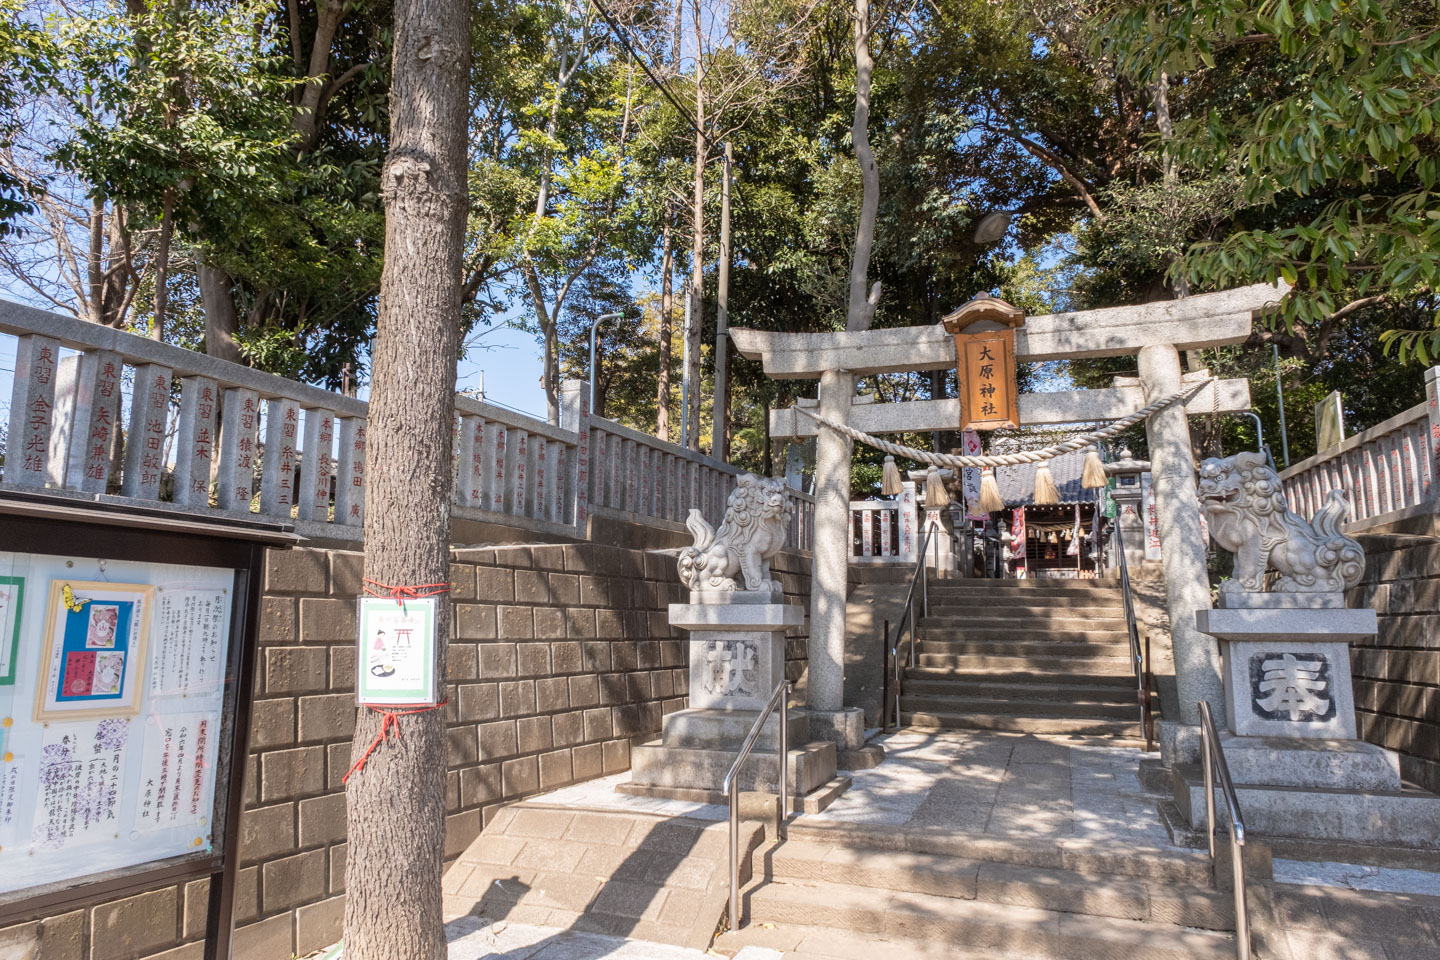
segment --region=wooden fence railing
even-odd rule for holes
[[[1289,468],[1280,474],[1291,510],[1310,520],[1325,503],[1331,490],[1343,490],[1352,505],[1352,514],[1346,530],[1357,533],[1440,512],[1440,405],[1440,366],[1425,371],[1426,401]]]
[[[8,417],[2,486],[147,505],[191,513],[257,514],[294,523],[302,535],[360,540],[365,506],[366,402],[95,324],[0,300],[0,333],[16,336],[16,363]],[[589,414],[587,383],[566,381],[561,427],[464,396],[457,396],[454,428],[455,516],[527,528],[537,533],[584,538],[592,509],[640,522],[682,522],[691,504],[718,520],[739,471],[736,467]],[[796,512],[790,547],[810,550],[814,499],[795,490]]]

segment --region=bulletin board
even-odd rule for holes
[[[188,854],[212,852],[216,841],[215,798],[236,570],[228,568],[0,551],[0,620],[10,632],[6,669],[0,669],[0,895]]]
[[[288,525],[55,495],[0,483],[0,920],[0,927],[51,917],[194,879],[210,880],[204,913],[204,960],[229,958],[238,891],[240,818],[255,666],[260,585],[268,550],[285,549],[301,541]]]

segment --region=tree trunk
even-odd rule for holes
[[[168,286],[170,251],[174,231],[173,222],[173,213],[174,201],[173,195],[167,191],[163,200],[162,213],[156,252],[155,283],[153,302],[153,321],[149,335],[154,340],[163,342],[168,304]]]
[[[449,580],[448,533],[452,487],[452,422],[460,324],[459,292],[464,249],[470,5],[462,0],[398,0],[395,4],[389,150],[381,180],[386,216],[385,254],[374,343],[368,428],[364,576],[387,585],[443,584]],[[351,776],[347,786],[348,843],[344,937],[347,960],[445,960],[441,883],[446,819],[445,785],[446,745],[444,713],[437,709],[402,717],[403,738],[391,737],[371,754],[365,767]],[[352,748],[352,762],[360,757],[382,730],[380,713],[360,708]],[[443,683],[451,604],[443,597],[437,605],[437,682]]]
[[[869,329],[878,299],[878,285],[867,301],[866,288],[878,208],[879,189],[878,170],[868,135],[871,88],[874,64],[868,45],[872,29],[869,0],[855,0],[855,38],[856,98],[852,123],[852,140],[862,179],[862,202],[851,268],[846,330],[862,331]]]
[[[673,210],[667,201],[662,232],[662,277],[658,343],[659,353],[659,370],[657,388],[657,436],[661,441],[670,440],[670,385],[671,377],[673,325],[672,321],[674,253],[673,236]]]
[[[245,363],[237,341],[239,318],[231,292],[232,278],[222,269],[207,265],[202,262],[197,267],[197,275],[206,322],[205,337],[205,351],[209,356],[235,363]]]
[[[105,199],[98,193],[93,197],[90,218],[90,233],[87,263],[87,278],[89,290],[89,318],[92,322],[104,323],[104,274],[103,257],[105,232],[104,227]]]
[[[703,204],[705,163],[707,158],[707,143],[703,133],[705,121],[704,72],[700,49],[702,40],[699,2],[694,7],[694,31],[696,47],[695,94],[696,124],[692,211],[691,315],[686,334],[690,346],[686,374],[689,385],[687,410],[688,428],[684,443],[688,449],[699,451],[699,434],[701,347],[701,332],[703,328],[703,283],[704,215]]]

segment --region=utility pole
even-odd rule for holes
[[[722,184],[721,226],[717,289],[717,328],[715,346],[715,382],[713,418],[712,456],[717,450],[721,460],[728,462],[730,454],[730,431],[728,365],[728,286],[731,261],[731,199],[732,147],[728,140],[724,145]]]
[[[1288,448],[1288,437],[1286,426],[1283,386],[1282,380],[1283,376],[1277,344],[1272,343],[1275,369],[1277,380],[1277,393],[1279,409],[1279,421],[1282,443],[1282,455],[1287,469],[1290,464]]]
[[[683,342],[682,367],[681,443],[689,448],[694,449],[690,445],[691,415],[690,398],[692,390],[698,391],[698,384],[692,384],[690,363],[691,339],[689,334],[692,311],[692,300],[690,296],[690,288],[687,281],[684,292],[684,325],[686,332]]]

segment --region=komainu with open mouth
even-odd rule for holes
[[[1364,555],[1359,542],[1342,534],[1341,526],[1350,513],[1350,504],[1341,490],[1331,490],[1326,503],[1310,523],[1289,510],[1281,480],[1261,453],[1245,452],[1226,458],[1207,458],[1200,466],[1198,491],[1213,540],[1236,556],[1232,578],[1221,586],[1223,594],[1262,593],[1266,571],[1272,566],[1280,573],[1274,592],[1302,593],[1337,592],[1357,584],[1363,575]]]

